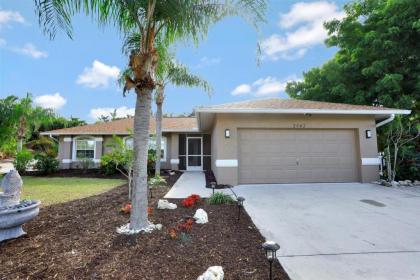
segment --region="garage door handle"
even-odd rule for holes
[[[296,165],[299,165],[299,159],[296,159]]]

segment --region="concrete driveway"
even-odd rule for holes
[[[293,280],[355,280],[359,279],[384,280],[420,279],[420,194],[371,184],[345,183],[339,184],[251,185],[235,186],[235,192],[246,198],[245,207],[256,225],[266,239],[274,240],[280,244],[279,261]]]

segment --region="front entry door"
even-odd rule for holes
[[[202,161],[202,137],[187,137],[187,170],[195,171],[199,171],[203,170]]]

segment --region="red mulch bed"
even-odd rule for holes
[[[0,243],[0,279],[172,279],[189,279],[194,280],[210,266],[221,265],[225,272],[225,279],[268,279],[268,264],[261,246],[264,240],[246,213],[241,216],[241,220],[237,222],[237,208],[233,205],[199,205],[209,214],[209,223],[202,225],[194,224],[188,241],[172,240],[169,235],[169,229],[187,217],[192,216],[196,210],[182,207],[179,200],[172,200],[178,204],[177,210],[159,210],[155,208],[157,199],[165,194],[169,188],[163,188],[154,191],[150,204],[154,208],[150,221],[163,224],[163,229],[149,234],[140,234],[133,236],[118,235],[115,228],[128,222],[129,216],[118,211],[127,200],[127,186],[121,186],[99,195],[42,208],[38,217],[24,226],[28,236]],[[274,279],[289,279],[277,261],[274,266]],[[171,186],[179,176],[178,174],[169,179]]]

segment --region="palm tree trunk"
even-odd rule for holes
[[[163,99],[163,95],[164,87],[161,85],[159,85],[156,90],[156,103],[157,107],[156,116],[156,153],[155,172],[155,176],[160,176],[161,162],[161,150],[162,128],[162,113]]]
[[[138,230],[144,228],[148,225],[147,206],[148,208],[147,183],[147,162],[149,138],[149,128],[152,96],[153,89],[148,88],[144,88],[140,90],[136,90],[137,95],[134,122],[134,151],[135,155],[133,183],[132,202],[132,210],[130,218],[130,230]]]
[[[17,148],[17,152],[21,152],[23,148],[23,139],[21,138],[18,139]]]

